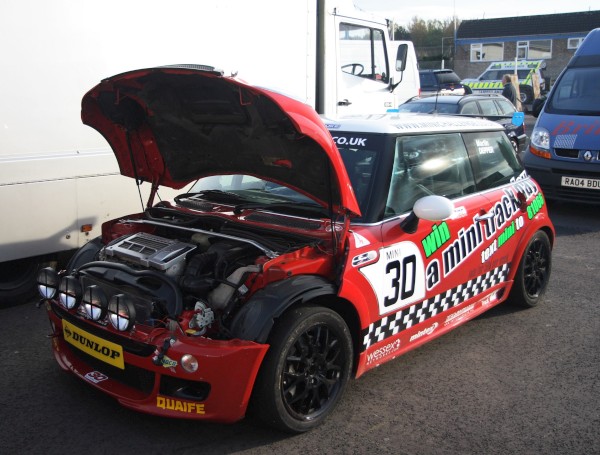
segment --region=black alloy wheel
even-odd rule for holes
[[[529,307],[533,307],[542,301],[544,295],[551,275],[551,245],[547,234],[542,231],[537,231],[529,241],[523,255],[516,274],[513,286],[508,300],[521,306]]]
[[[281,318],[273,332],[270,342],[271,347],[263,363],[253,395],[253,412],[266,423],[288,432],[299,433],[309,430],[319,425],[333,410],[339,401],[349,379],[352,363],[352,340],[347,326],[342,318],[332,310],[318,306],[311,307],[305,306],[292,309]]]

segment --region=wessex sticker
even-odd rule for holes
[[[369,364],[382,359],[392,354],[400,349],[401,344],[400,340],[395,340],[374,351],[367,356],[367,364]]]

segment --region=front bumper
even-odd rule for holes
[[[244,417],[257,372],[269,346],[242,340],[217,341],[201,337],[192,337],[179,333],[165,333],[157,335],[150,344],[122,338],[124,369],[107,364],[66,342],[63,330],[63,319],[85,332],[102,337],[102,329],[67,312],[54,303],[48,302],[47,309],[53,332],[52,336],[54,356],[61,368],[74,374],[92,386],[115,398],[125,407],[150,414],[179,418],[198,419],[229,423],[237,421]],[[176,363],[157,365],[152,361],[155,355],[171,335],[175,335],[176,340],[167,351],[168,358]],[[192,354],[198,359],[199,369],[194,373],[187,373],[178,362],[183,354]],[[104,335],[116,342],[115,335],[105,330]]]
[[[577,162],[570,162],[552,159],[546,159],[538,157],[526,151],[523,157],[524,165],[529,175],[535,179],[542,188],[545,198],[551,200],[555,200],[584,203],[589,204],[600,204],[600,188],[589,187],[576,187],[564,186],[562,183],[562,177],[569,177],[581,179],[591,179],[600,181],[600,166],[592,164]]]

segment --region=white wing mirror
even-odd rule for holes
[[[402,221],[401,226],[406,233],[415,233],[419,219],[423,219],[429,221],[440,221],[450,217],[454,211],[454,205],[450,200],[442,196],[432,195],[418,199],[414,204],[412,212]]]

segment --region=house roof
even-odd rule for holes
[[[600,11],[586,11],[581,12],[512,17],[490,19],[468,20],[462,21],[457,31],[457,39],[504,37],[510,37],[528,35],[539,35],[588,32],[595,28],[600,27]]]

